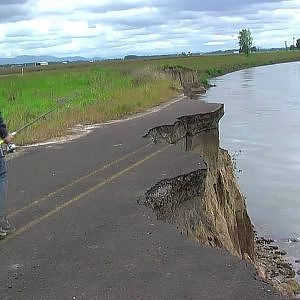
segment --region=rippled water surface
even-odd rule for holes
[[[252,220],[259,234],[276,239],[281,247],[287,251],[290,260],[300,259],[300,242],[288,242],[288,238],[300,239],[300,62],[295,62],[248,69],[225,75],[214,80],[216,87],[210,89],[201,99],[210,102],[221,102],[225,104],[225,115],[220,123],[220,131],[221,147],[228,149],[237,162],[237,167],[240,186],[247,199],[247,207]],[[296,269],[300,269],[300,265],[295,265]]]

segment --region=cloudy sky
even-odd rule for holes
[[[241,28],[250,28],[254,39],[254,44],[259,47],[283,47],[285,39],[289,46],[293,41],[293,37],[300,38],[300,0],[283,1],[277,0],[106,0],[0,0],[0,57],[13,57],[19,55],[44,55],[67,56],[81,55],[87,57],[122,57],[128,54],[158,54],[188,52],[204,52],[213,50],[238,48],[237,34]]]

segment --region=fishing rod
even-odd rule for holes
[[[32,125],[52,112],[58,109],[59,108],[54,108],[50,110],[43,114],[39,116],[35,119],[24,125],[22,127],[11,133],[9,133],[13,136],[14,136],[20,132],[21,131]]]
[[[14,136],[23,130],[27,128],[35,123],[41,119],[46,117],[47,115],[60,108],[60,106],[64,105],[69,102],[72,100],[70,100],[62,99],[57,101],[59,105],[58,107],[53,108],[39,116],[33,120],[27,123],[20,128],[10,134],[13,136]],[[9,143],[9,145],[8,143],[5,151],[4,149],[5,154],[12,153],[16,150],[16,145],[13,143]],[[3,142],[3,140],[0,140],[0,146]],[[0,148],[2,149],[2,147],[0,147]]]

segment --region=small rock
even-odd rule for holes
[[[14,271],[15,271],[24,267],[24,265],[20,264],[15,264],[11,266],[10,265],[9,270]]]
[[[283,255],[282,256],[287,254],[287,252],[283,250],[277,250],[279,251],[275,251],[275,254],[279,255]]]
[[[297,273],[296,271],[297,275],[300,275],[300,269],[298,271],[297,269]]]
[[[264,239],[266,244],[269,244],[275,242],[275,240],[271,239]]]
[[[273,239],[267,239],[263,237],[261,237],[257,239],[257,243],[262,244],[269,244],[275,242]]]
[[[294,243],[299,242],[299,239],[297,238],[288,238],[288,242],[290,243]]]
[[[300,263],[300,259],[298,259],[294,261],[296,262],[294,263]]]
[[[277,263],[277,267],[281,268],[280,267],[288,269],[292,269],[292,265],[290,263],[284,262],[279,262]]]
[[[271,270],[271,272],[270,277],[273,278],[278,276],[279,274],[280,273],[274,270]]]
[[[278,270],[280,274],[282,274],[284,277],[289,278],[293,278],[295,275],[295,271],[291,269],[285,268],[280,269]]]

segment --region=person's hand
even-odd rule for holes
[[[11,142],[13,138],[14,137],[10,134],[8,134],[7,137],[6,137],[2,140],[7,144],[11,143]]]

